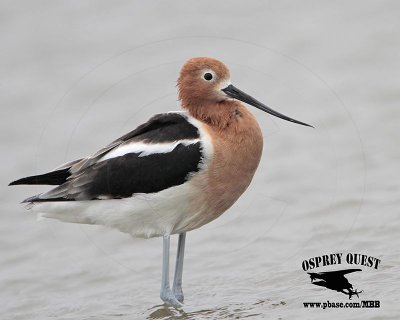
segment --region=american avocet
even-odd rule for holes
[[[261,157],[263,142],[261,130],[255,118],[239,100],[280,118],[303,125],[309,125],[276,112],[232,85],[228,68],[220,61],[210,58],[193,58],[186,62],[181,71],[178,81],[179,97],[184,112],[171,112],[155,115],[151,119],[92,155],[63,165],[48,173],[24,178],[14,181],[9,185],[28,184],[58,185],[47,192],[30,197],[22,202],[42,217],[76,223],[104,225],[138,237],[163,237],[162,282],[160,296],[164,302],[175,307],[183,306],[182,275],[186,232],[200,227],[218,217],[233,205],[250,184]],[[174,280],[172,290],[169,283],[169,254],[170,238],[171,234],[179,234]]]

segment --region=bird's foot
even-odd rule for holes
[[[174,294],[171,290],[172,289],[168,288],[161,291],[160,296],[161,300],[165,302],[164,303],[175,308],[182,308],[184,304],[180,303],[183,301],[183,294],[181,295],[182,300],[179,300]]]
[[[184,297],[183,292],[181,287],[177,288],[173,288],[173,293],[175,297],[179,302],[183,303],[184,299]]]

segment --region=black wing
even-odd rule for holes
[[[186,116],[182,113],[170,112],[171,113],[158,114],[154,116],[147,122],[139,126],[132,131],[119,138],[100,150],[90,157],[82,160],[82,161],[71,167],[71,172],[76,173],[90,166],[95,163],[108,152],[126,142],[138,142],[140,141],[148,143],[164,143],[187,139],[194,139],[199,138],[199,133],[197,127],[189,123]]]
[[[187,117],[181,113],[168,113],[156,115],[144,124],[113,142],[90,157],[73,162],[47,174],[20,179],[10,184],[43,184],[48,183],[55,184],[59,182],[59,186],[43,194],[28,198],[24,202],[83,200],[122,198],[131,196],[136,193],[153,193],[184,183],[191,174],[199,170],[199,165],[202,160],[201,144],[199,140],[198,128],[188,122]],[[140,152],[132,152],[105,160],[101,160],[106,154],[120,146],[134,143],[144,143],[150,145],[158,143],[174,143],[174,147],[170,152],[162,153],[156,153],[142,156]]]

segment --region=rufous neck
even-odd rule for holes
[[[195,105],[183,106],[184,109],[188,110],[189,114],[200,121],[204,122],[212,126],[216,126],[222,129],[227,128],[234,119],[240,104],[234,101],[221,101],[223,102],[205,103]]]

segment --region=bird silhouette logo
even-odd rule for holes
[[[310,276],[312,284],[324,287],[333,290],[340,292],[349,296],[350,300],[354,294],[359,298],[359,294],[363,292],[353,288],[352,284],[348,280],[344,275],[358,271],[363,271],[360,269],[348,269],[346,270],[342,270],[323,272],[314,273],[308,272]]]

